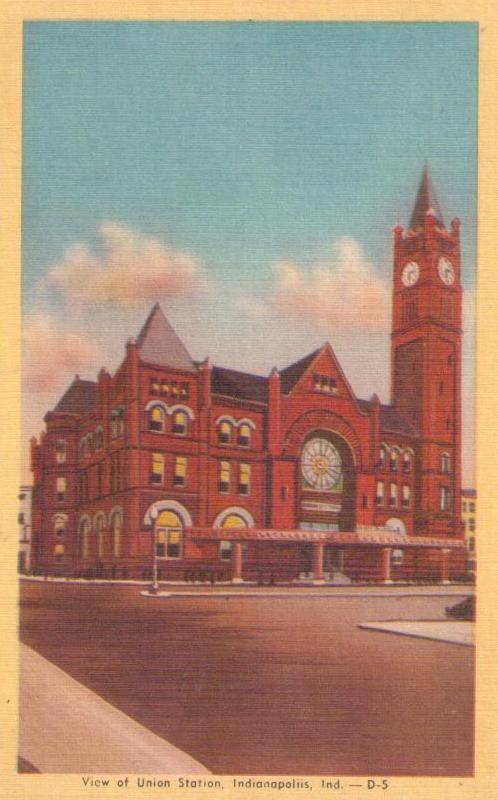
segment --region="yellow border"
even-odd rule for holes
[[[315,0],[223,2],[188,0],[119,2],[103,0],[99,2],[21,2],[0,0],[0,95],[3,107],[0,119],[0,233],[2,264],[2,302],[0,348],[1,386],[4,400],[1,430],[2,478],[2,501],[0,507],[2,644],[7,658],[1,685],[2,733],[8,739],[3,748],[0,794],[7,798],[82,798],[85,792],[78,776],[16,775],[16,716],[17,592],[14,572],[17,555],[17,497],[19,481],[19,331],[21,66],[22,22],[26,19],[85,19],[204,20],[208,19],[398,21],[478,21],[480,26],[479,141],[478,406],[477,455],[478,459],[479,525],[477,733],[476,777],[472,779],[392,778],[387,792],[359,790],[336,793],[354,799],[381,794],[399,800],[498,797],[498,693],[495,585],[497,570],[498,504],[495,499],[497,439],[496,421],[498,381],[496,363],[498,348],[498,266],[496,262],[496,239],[498,228],[498,205],[495,186],[497,173],[498,43],[498,7],[494,0],[417,0],[384,1],[376,0]],[[265,799],[284,796],[288,800],[304,793],[268,791],[234,792],[228,782],[222,797]],[[108,797],[138,797],[136,792],[109,789],[100,791]],[[174,793],[157,790],[140,790],[140,797],[174,797]],[[181,797],[199,799],[200,791],[182,790]],[[219,800],[220,793],[202,792],[206,800]],[[317,780],[313,797],[330,797],[331,793],[320,792]],[[458,92],[458,86],[447,86],[448,94]]]

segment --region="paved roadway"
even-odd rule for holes
[[[22,585],[21,639],[93,691],[218,774],[435,775],[472,775],[473,705],[473,648],[357,629],[358,622],[400,619],[442,619],[445,605],[458,601],[459,597],[379,597],[371,596],[318,598],[313,596],[212,599],[204,597],[144,598],[136,586],[96,586],[30,583]]]

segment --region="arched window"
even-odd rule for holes
[[[94,529],[96,534],[97,546],[97,555],[99,559],[102,559],[104,555],[104,531],[106,520],[105,514],[102,512],[98,512],[94,518]]]
[[[379,451],[379,466],[381,470],[384,470],[386,466],[387,452],[385,445],[381,445]]]
[[[95,432],[95,449],[100,451],[103,447],[103,431],[102,427],[98,427]]]
[[[159,405],[155,405],[149,410],[148,423],[148,427],[150,431],[160,432],[163,433],[165,429],[165,413],[163,408]]]
[[[54,535],[59,538],[61,538],[65,535],[66,531],[67,523],[67,516],[58,514],[54,518]]]
[[[238,445],[242,447],[249,447],[250,443],[251,435],[251,431],[250,426],[246,423],[242,423],[238,430]]]
[[[406,451],[403,454],[403,472],[408,475],[411,471],[412,467],[412,457],[410,452]]]
[[[223,444],[230,444],[232,439],[232,427],[231,423],[227,420],[221,420],[218,427],[218,443]]]
[[[160,512],[157,518],[155,528],[156,553],[158,558],[174,559],[178,559],[182,558],[183,546],[183,527],[179,516],[171,510],[165,510]]]
[[[121,511],[114,511],[111,516],[110,526],[111,530],[111,543],[112,553],[115,558],[119,558],[121,551],[121,542],[122,524],[123,520]]]
[[[441,456],[440,471],[444,474],[449,474],[450,472],[450,463],[451,465],[450,457],[448,453],[442,453]]]
[[[80,558],[87,558],[89,553],[90,520],[87,516],[80,518],[79,528],[79,532],[78,536],[79,540],[79,547],[78,549]]]
[[[186,435],[187,431],[188,422],[188,418],[186,412],[180,410],[173,413],[173,425],[172,429],[174,434],[179,435]]]
[[[392,448],[394,449],[391,449],[390,458],[390,468],[391,472],[397,472],[398,468],[398,460],[399,452],[396,448]]]

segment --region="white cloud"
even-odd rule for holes
[[[342,237],[333,244],[331,258],[323,262],[305,266],[285,261],[274,264],[275,282],[271,296],[266,302],[258,298],[244,298],[238,301],[238,308],[252,318],[261,318],[269,315],[291,320],[306,319],[311,325],[323,331],[365,331],[378,332],[387,330],[389,323],[390,289],[376,271],[373,265],[366,259],[361,245],[350,237]]]
[[[69,301],[77,300],[84,303],[107,302],[128,305],[155,300],[159,297],[170,297],[188,294],[204,286],[205,279],[201,263],[190,253],[172,249],[159,239],[145,236],[141,232],[113,222],[105,222],[99,227],[100,246],[93,250],[87,244],[81,243],[68,248],[62,261],[54,266],[48,273],[47,280],[49,285],[61,291]]]

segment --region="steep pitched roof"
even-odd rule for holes
[[[211,376],[211,391],[216,394],[219,394],[238,399],[244,399],[264,403],[268,403],[268,380],[266,377],[220,367],[213,366]]]
[[[319,348],[308,355],[297,361],[280,371],[281,385],[281,390],[283,394],[288,394],[306,371],[319,353],[322,348]]]
[[[398,411],[392,406],[380,404],[380,426],[383,431],[395,433],[410,436],[416,436],[417,432],[408,417]],[[357,402],[361,410],[367,412],[372,408],[372,401],[357,398]]]
[[[157,303],[150,313],[137,339],[137,349],[140,357],[143,361],[167,367],[183,370],[194,371],[195,367],[190,355],[170,324]]]
[[[425,165],[422,175],[417,196],[410,221],[409,228],[412,229],[424,226],[426,214],[430,209],[435,216],[437,222],[444,227],[443,217],[440,206],[431,182],[427,165]]]
[[[54,408],[54,412],[68,413],[73,414],[83,414],[93,410],[96,404],[97,390],[97,386],[96,382],[81,379],[77,376],[73,382]]]

